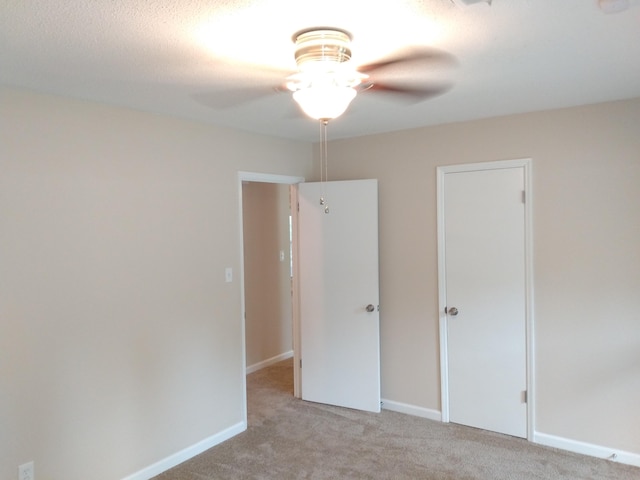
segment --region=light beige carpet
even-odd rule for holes
[[[158,476],[156,480],[271,479],[376,479],[502,480],[546,479],[553,480],[640,480],[640,468],[552,449],[507,436],[452,424],[446,424],[388,411],[372,414],[306,402],[293,398],[292,361],[288,360],[254,373],[248,376],[248,427],[247,431]]]

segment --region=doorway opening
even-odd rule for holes
[[[293,273],[295,244],[295,209],[291,208],[295,193],[295,185],[305,180],[300,177],[244,172],[239,172],[238,179],[240,214],[240,236],[242,248],[240,276],[243,316],[244,416],[247,423],[247,390],[246,375],[287,360],[294,363],[299,351],[295,318],[296,304],[293,293],[295,277]],[[294,396],[298,396],[297,368],[294,368],[293,383]]]

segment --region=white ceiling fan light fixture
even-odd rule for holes
[[[355,97],[357,93],[354,88],[328,85],[321,87],[315,86],[294,91],[293,97],[305,114],[314,119],[328,121],[336,118],[342,115]]]
[[[295,44],[295,57],[299,72],[289,77],[286,85],[293,93],[293,97],[305,114],[315,119],[327,121],[338,117],[343,114],[357,94],[356,88],[368,76],[358,72],[351,64],[351,34],[345,30],[329,27],[318,27],[302,30],[294,34],[292,38]]]
[[[300,30],[292,36],[294,48],[266,47],[267,41],[258,43],[265,55],[255,53],[260,58],[251,65],[256,76],[245,75],[242,86],[236,89],[237,95],[211,96],[212,100],[203,97],[207,104],[216,108],[226,108],[276,93],[292,93],[294,100],[305,115],[318,120],[333,120],[344,113],[359,93],[375,94],[407,104],[414,104],[448,91],[452,83],[437,78],[444,69],[456,66],[455,60],[451,55],[426,45],[424,40],[400,49],[392,49],[392,54],[387,52],[393,44],[388,35],[377,35],[377,42],[385,48],[375,47],[374,51],[383,50],[385,54],[376,60],[370,60],[371,53],[363,55],[368,61],[363,63],[356,59],[362,58],[362,53],[352,58],[352,48],[363,46],[362,50],[366,52],[371,46],[369,40],[363,44],[352,43],[352,36],[348,31],[334,27],[316,27]],[[282,68],[280,62],[265,66],[262,57],[267,58],[272,50],[285,51],[288,57],[287,66]],[[292,53],[296,64],[291,68]],[[280,79],[276,85],[275,78]]]

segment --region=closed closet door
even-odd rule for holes
[[[525,174],[523,167],[441,172],[440,213],[443,217],[440,222],[444,267],[441,271],[445,277],[441,283],[444,288],[443,326],[446,330],[446,366],[449,421],[520,437],[527,437],[527,332]]]

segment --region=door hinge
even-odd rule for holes
[[[300,359],[299,362],[299,368],[302,368],[302,359]]]
[[[528,391],[526,390],[525,389],[522,393],[523,399],[523,403],[528,403]]]
[[[300,205],[298,201],[297,203],[297,210],[299,213],[300,209],[300,207],[299,209]]]
[[[526,203],[526,191],[523,190],[522,193],[522,203]]]

